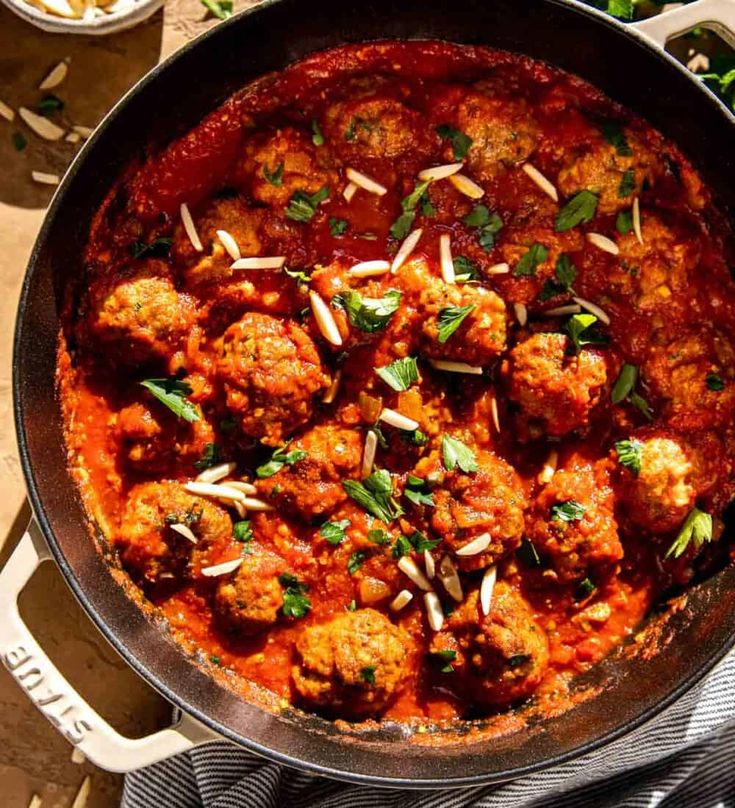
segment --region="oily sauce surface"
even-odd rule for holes
[[[529,698],[563,694],[567,682],[631,635],[661,593],[727,558],[720,517],[732,497],[735,302],[730,236],[698,175],[675,146],[578,79],[522,56],[442,43],[388,42],[322,52],[242,90],[185,136],[131,170],[112,190],[91,228],[83,277],[70,293],[59,350],[59,391],[65,415],[69,461],[89,513],[115,548],[124,567],[185,643],[216,665],[293,703],[335,718],[448,721],[507,710]],[[240,480],[240,505],[184,486],[221,463],[231,463],[217,484]],[[420,228],[419,241],[396,272],[354,266],[367,261],[392,262],[405,238]],[[284,258],[282,267],[232,269],[237,258]],[[420,171],[461,162],[455,176],[421,182]],[[191,214],[194,237],[183,224],[182,203]]]

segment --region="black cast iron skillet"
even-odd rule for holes
[[[121,170],[145,148],[161,145],[190,128],[231,93],[258,75],[278,69],[310,52],[343,43],[386,38],[442,39],[517,51],[550,62],[580,76],[649,121],[681,146],[712,188],[720,208],[731,218],[735,208],[735,118],[674,61],[623,25],[570,0],[465,0],[461,4],[435,0],[371,0],[349,3],[344,0],[271,0],[198,38],[141,81],[114,109],[72,166],[53,201],[31,257],[18,310],[14,359],[14,402],[21,457],[32,507],[51,553],[86,612],[130,665],[166,698],[218,734],[277,761],[338,778],[378,785],[437,787],[490,783],[514,778],[588,752],[648,720],[690,688],[726,654],[735,639],[735,568],[720,572],[690,593],[688,607],[669,619],[665,628],[673,638],[650,659],[618,653],[595,669],[588,680],[600,693],[568,712],[497,739],[446,747],[416,746],[399,728],[389,726],[366,737],[346,736],[326,721],[296,714],[278,718],[240,699],[205,674],[128,598],[89,539],[77,491],[67,473],[60,415],[54,388],[55,355],[61,290],[77,272],[91,217]]]

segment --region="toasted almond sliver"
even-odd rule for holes
[[[399,611],[405,607],[413,598],[413,594],[407,589],[402,589],[391,602],[389,606],[390,610],[395,612]]]
[[[341,383],[342,371],[340,367],[335,373],[330,386],[327,390],[322,399],[323,403],[328,404],[333,403],[336,398]]]
[[[606,325],[610,325],[610,317],[605,311],[595,304],[583,298],[574,296],[573,299],[582,308],[594,315],[602,322]]]
[[[508,263],[503,262],[494,265],[485,270],[486,274],[490,275],[503,274],[508,274],[510,271],[510,267]]]
[[[71,806],[71,808],[86,808],[91,791],[91,787],[92,783],[91,778],[88,774],[82,782],[79,789],[76,794]]]
[[[236,463],[220,463],[202,471],[196,478],[196,482],[211,483],[215,483],[223,479],[228,476],[236,469]]]
[[[569,304],[567,305],[561,306],[547,310],[542,313],[544,317],[557,317],[570,315],[580,313],[582,308],[577,304]]]
[[[60,184],[60,177],[56,174],[37,171],[32,171],[31,174],[33,180],[38,183],[41,184],[56,186]]]
[[[482,367],[470,365],[466,363],[447,360],[437,360],[430,360],[430,363],[435,369],[444,371],[474,375],[482,375],[483,371]]]
[[[456,278],[451,248],[450,234],[441,234],[439,241],[440,255],[440,263],[442,275],[445,282],[449,284],[455,283]]]
[[[361,478],[364,479],[372,473],[378,444],[377,434],[373,430],[369,430],[366,434],[363,452],[361,471]]]
[[[270,257],[257,257],[241,258],[234,261],[231,265],[231,270],[277,270],[282,268],[286,261],[285,256],[274,256]]]
[[[240,490],[221,484],[206,483],[193,481],[185,483],[185,489],[190,493],[202,496],[214,497],[223,500],[228,500],[244,502],[245,498],[245,494]]]
[[[235,509],[241,519],[245,519],[247,516],[247,511],[241,501],[235,501],[231,503]]]
[[[558,203],[558,192],[554,185],[539,171],[531,163],[525,163],[521,168],[537,186],[554,201]]]
[[[388,261],[382,260],[372,260],[358,263],[349,268],[348,274],[354,277],[369,277],[382,275],[387,273],[391,270],[391,265]]]
[[[354,169],[348,167],[345,172],[347,179],[352,183],[370,193],[381,196],[387,194],[387,188],[368,176]]]
[[[252,483],[242,480],[227,480],[224,484],[227,487],[240,491],[247,495],[253,495],[257,494],[257,488]]]
[[[347,202],[350,202],[354,195],[358,191],[358,187],[354,182],[349,182],[345,187],[343,191],[343,196]]]
[[[489,615],[492,603],[492,599],[497,576],[497,570],[495,566],[490,566],[486,571],[483,577],[480,590],[480,604],[483,615]]]
[[[87,139],[92,135],[94,130],[89,127],[81,125],[75,125],[71,127],[75,132],[79,134],[82,138]]]
[[[43,91],[53,89],[59,86],[66,78],[68,71],[68,65],[62,61],[57,64],[46,76],[39,85],[38,89]]]
[[[68,142],[74,144],[78,143],[81,139],[81,137],[78,133],[74,132],[70,132],[64,138],[65,142]]]
[[[40,796],[36,794],[33,794],[27,808],[41,808],[42,804],[42,801]]]
[[[464,174],[458,173],[449,176],[449,180],[460,193],[474,200],[478,200],[484,196],[484,189]]]
[[[0,116],[11,123],[15,117],[15,112],[12,108],[2,101],[0,101]]]
[[[24,107],[20,107],[18,113],[21,118],[34,133],[46,140],[53,141],[61,139],[65,135],[65,130],[53,123],[49,119],[30,110]]]
[[[444,621],[444,617],[440,601],[435,592],[427,592],[423,595],[426,608],[428,622],[433,631],[437,632],[442,629]]]
[[[604,235],[597,233],[587,233],[586,236],[587,240],[594,246],[601,250],[614,255],[619,255],[619,248],[616,243]]]
[[[525,326],[528,320],[528,311],[526,306],[522,303],[514,303],[514,311],[518,322],[522,327]]]
[[[82,765],[86,761],[86,757],[81,750],[76,746],[72,749],[71,762],[77,765]]]
[[[492,421],[496,431],[500,434],[501,430],[498,407],[497,398],[493,397],[491,400],[490,404]]]
[[[216,234],[226,251],[233,261],[238,261],[241,257],[241,253],[237,242],[229,232],[224,230],[217,230]]]
[[[388,408],[384,408],[379,416],[379,420],[398,429],[406,431],[413,431],[419,428],[420,423],[394,410]]]
[[[241,557],[212,566],[203,568],[201,570],[202,575],[206,577],[217,577],[231,573],[238,569],[242,563],[243,559]]]
[[[78,18],[80,15],[74,7],[66,0],[40,0],[42,6],[48,11],[58,16],[69,18]]]
[[[424,591],[430,591],[432,587],[429,581],[424,574],[420,570],[411,557],[407,556],[403,556],[397,563],[398,568],[417,586]]]
[[[464,596],[460,578],[456,568],[450,557],[446,554],[442,559],[439,565],[439,578],[447,592],[457,603],[462,602]]]
[[[336,322],[330,308],[317,292],[313,290],[309,292],[311,308],[321,334],[329,343],[335,346],[341,346],[343,341]]]
[[[492,538],[490,533],[486,532],[478,536],[467,544],[456,550],[456,555],[462,557],[467,557],[477,555],[483,552],[490,545]]]
[[[424,564],[426,572],[427,578],[430,580],[434,579],[436,571],[435,566],[435,562],[429,550],[424,550]]]
[[[183,202],[180,206],[180,215],[184,229],[192,245],[196,251],[201,252],[203,251],[203,246],[200,239],[187,204]]]
[[[545,485],[549,483],[553,477],[556,471],[558,463],[558,454],[557,450],[552,450],[549,455],[543,467],[537,476],[537,480],[539,484]]]
[[[188,526],[184,524],[177,523],[169,525],[170,529],[175,532],[184,537],[191,542],[195,544],[198,542],[198,538]]]
[[[273,506],[258,498],[246,496],[241,501],[243,505],[248,511],[261,512],[270,512],[274,510]]]
[[[395,274],[410,256],[414,250],[420,239],[423,231],[420,227],[411,232],[402,243],[397,252],[394,258],[390,269],[391,273]]]
[[[431,167],[423,170],[418,175],[418,179],[423,182],[433,182],[450,177],[450,176],[459,172],[463,168],[463,163],[459,162],[458,163],[448,164]]]
[[[644,241],[642,232],[641,221],[640,204],[638,196],[633,200],[632,213],[632,222],[634,233],[639,243],[643,245]]]

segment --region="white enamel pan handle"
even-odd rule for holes
[[[51,557],[36,522],[32,519],[27,531],[0,572],[0,659],[30,700],[70,743],[76,747],[94,764],[108,771],[125,772],[146,766],[219,737],[185,713],[176,725],[140,739],[126,738],[113,729],[75,690],[47,656],[21,618],[18,607],[18,597],[40,564]]]
[[[668,41],[697,27],[705,27],[715,32],[731,46],[735,48],[735,0],[697,0],[697,1],[635,23],[630,26],[660,48],[664,48]]]

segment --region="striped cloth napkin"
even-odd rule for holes
[[[600,750],[541,773],[497,786],[443,791],[413,791],[349,785],[288,769],[256,756],[228,742],[212,743],[127,776],[121,808],[355,808],[536,808],[618,808],[728,808],[735,805],[735,655],[734,651],[697,687],[648,724]]]

